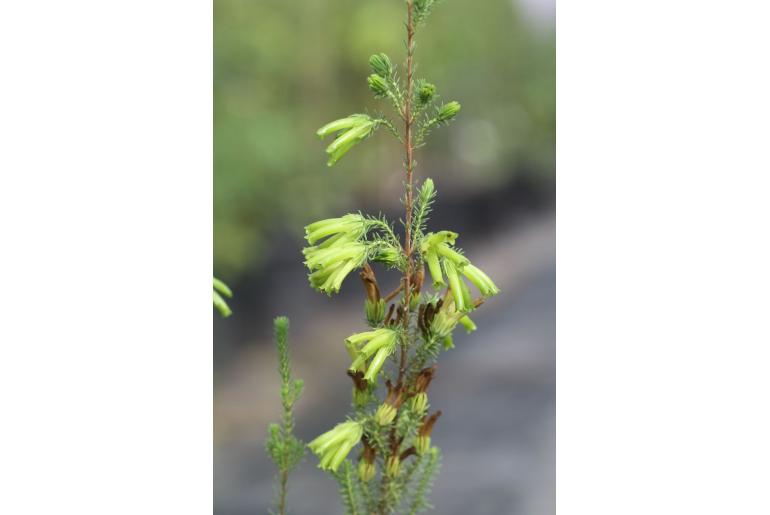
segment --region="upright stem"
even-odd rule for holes
[[[412,236],[411,232],[413,205],[413,150],[414,152],[412,131],[413,121],[412,105],[413,91],[413,71],[414,37],[413,6],[412,0],[408,0],[407,5],[407,60],[406,64],[407,70],[406,84],[405,113],[404,119],[405,127],[405,135],[404,139],[406,162],[405,236],[406,270],[404,276],[404,329],[408,332],[410,319],[411,289],[411,278],[413,269],[412,246]],[[401,386],[406,368],[407,342],[402,340],[398,381]]]
[[[288,478],[288,471],[285,469],[280,471],[280,490],[278,506],[278,515],[285,515],[286,511],[287,484]]]
[[[406,256],[406,269],[402,280],[403,286],[403,317],[404,337],[401,342],[400,349],[400,360],[397,384],[397,388],[402,388],[407,365],[409,324],[411,317],[410,309],[412,292],[411,280],[413,271],[412,219],[413,207],[413,169],[414,165],[413,156],[414,149],[413,142],[413,116],[412,109],[413,87],[414,30],[413,9],[413,0],[407,0],[407,61],[406,90],[404,110],[404,117],[405,135],[404,140],[406,165],[405,200],[405,238],[404,249]],[[385,515],[391,511],[387,499],[388,477],[384,476],[380,485],[380,500],[378,508],[378,514]],[[395,448],[397,414],[391,428],[390,435],[391,448]],[[398,449],[392,452],[398,453]]]

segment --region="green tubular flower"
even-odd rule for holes
[[[382,53],[372,55],[369,59],[369,63],[374,73],[385,79],[389,78],[392,74],[393,69],[392,64],[388,56]]]
[[[369,383],[375,383],[378,375],[388,356],[390,356],[395,350],[398,333],[392,329],[386,328],[360,333],[351,336],[346,339],[346,345],[352,356],[355,351],[355,356],[349,368],[351,371],[366,370],[364,377]],[[370,361],[367,367],[366,361]]]
[[[435,314],[430,324],[430,331],[436,338],[444,340],[444,348],[447,349],[454,347],[451,337],[453,331],[459,321],[469,333],[477,328],[469,317],[462,312],[458,311],[455,305],[455,300],[454,295],[450,293],[446,300],[441,307]]]
[[[358,261],[351,259],[344,261],[331,266],[319,269],[313,272],[308,276],[312,287],[317,290],[329,294],[338,293],[342,283],[349,273],[363,264],[364,260]]]
[[[347,238],[347,241],[354,241],[363,236],[366,231],[366,220],[361,214],[348,214],[341,217],[322,220],[312,223],[305,227],[305,239],[312,245],[324,238],[331,236],[333,237],[325,241],[322,245],[326,244],[327,246],[339,243],[341,238]]]
[[[449,248],[447,244],[454,244],[459,234],[451,231],[440,231],[436,233],[429,233],[424,236],[420,243],[420,251],[427,265],[432,278],[434,288],[437,289],[446,285],[440,263],[440,257],[451,259],[456,262],[459,266],[463,266],[467,261],[465,257]]]
[[[339,424],[329,431],[321,435],[307,445],[311,451],[320,458],[319,468],[329,471],[336,471],[339,466],[345,459],[354,446],[358,444],[363,434],[363,429],[360,423],[353,421],[348,421]]]
[[[461,291],[463,298],[463,303],[466,311],[471,311],[475,309],[474,302],[470,290],[465,282],[461,278],[459,281]]]
[[[224,299],[220,295],[217,291],[213,291],[213,305],[217,310],[223,318],[229,317],[233,313]]]
[[[463,267],[469,264],[470,262],[467,258],[458,252],[452,249],[445,243],[440,243],[433,247],[437,254],[451,261],[458,267]]]
[[[430,273],[433,280],[433,285],[435,289],[438,289],[446,284],[444,280],[443,275],[437,254],[433,251],[429,251],[424,254],[424,258],[428,267]]]
[[[447,243],[453,245],[459,235],[458,233],[450,231],[438,231],[440,232],[426,234],[422,240],[421,249],[425,251],[441,243]]]
[[[478,288],[482,295],[486,297],[493,296],[499,293],[499,289],[485,273],[473,265],[469,264],[462,269],[462,273]]]
[[[222,281],[214,277],[213,280],[213,305],[219,312],[221,316],[226,318],[233,313],[222,296],[231,298],[233,294],[229,287]]]
[[[359,263],[365,261],[367,252],[367,246],[363,243],[354,242],[338,245],[334,245],[328,248],[320,248],[316,249],[310,248],[306,249],[305,255],[306,259],[305,264],[310,270],[314,270],[331,267],[341,262],[352,261]]]
[[[322,139],[329,135],[356,127],[370,119],[367,115],[361,114],[356,114],[330,122],[317,130],[316,134]]]
[[[386,360],[393,352],[395,348],[395,344],[388,347],[384,347],[378,350],[369,364],[366,372],[364,378],[371,383],[376,383],[378,375]]]
[[[388,96],[388,86],[384,78],[377,74],[372,74],[367,78],[367,82],[369,87],[377,98]]]
[[[444,260],[443,262],[444,268],[454,300],[457,311],[465,312],[468,308],[465,304],[465,297],[464,297],[461,285],[461,280],[458,275],[456,268],[453,262],[449,260]]]
[[[469,334],[477,330],[477,327],[473,321],[467,315],[460,318],[459,322],[466,330]]]

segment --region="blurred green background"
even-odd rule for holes
[[[399,208],[401,151],[397,143],[382,131],[350,153],[334,168],[325,167],[324,144],[315,137],[314,130],[329,121],[354,112],[388,110],[386,103],[373,99],[366,85],[369,55],[383,50],[398,64],[404,57],[403,0],[216,0],[214,4],[214,260],[216,273],[232,283],[250,273],[257,273],[272,256],[270,240],[279,234],[301,235],[302,226],[312,220],[374,205],[389,213]],[[527,188],[548,192],[553,190],[555,127],[555,47],[552,16],[535,0],[520,4],[510,0],[448,0],[441,3],[418,36],[417,75],[435,82],[444,100],[460,100],[464,109],[452,127],[435,131],[427,147],[419,152],[417,177],[434,176],[443,195],[461,191],[480,194],[524,184]]]

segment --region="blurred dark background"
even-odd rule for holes
[[[400,146],[382,131],[350,152],[333,169],[325,166],[324,144],[313,133],[326,122],[354,112],[387,110],[387,105],[372,98],[366,85],[368,55],[384,50],[398,64],[404,56],[403,0],[214,0],[214,272],[234,289],[233,317],[214,321],[214,512],[220,515],[265,514],[272,499],[273,470],[262,449],[267,425],[278,417],[280,406],[271,337],[273,317],[290,316],[295,374],[305,379],[307,391],[297,407],[298,435],[308,441],[344,417],[350,396],[343,337],[363,329],[360,285],[354,274],[347,279],[340,294],[330,299],[309,289],[300,251],[304,224],[350,211],[383,212],[396,221],[401,216],[402,158]],[[444,452],[444,465],[432,496],[437,514],[554,514],[554,330],[555,262],[554,238],[555,52],[553,0],[444,0],[418,35],[417,75],[435,83],[444,100],[459,100],[464,108],[455,124],[435,131],[418,155],[417,179],[432,176],[440,193],[430,228],[459,231],[458,245],[504,290],[473,317],[480,329],[472,336],[458,335],[455,349],[442,355],[438,378],[431,387],[431,404],[445,412],[433,435]],[[316,459],[309,455],[294,478],[289,505],[294,515],[342,513],[334,481],[315,469]],[[384,290],[396,285],[397,277],[379,274]]]

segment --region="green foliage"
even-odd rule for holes
[[[370,56],[369,63],[373,72],[377,75],[388,80],[392,77],[394,72],[392,64],[389,57],[383,53]]]
[[[440,0],[413,0],[414,4],[414,17],[416,25],[420,25],[424,24],[427,18],[431,13],[433,8],[438,2]]]
[[[412,234],[414,239],[413,243],[420,240],[427,229],[426,227],[427,221],[437,194],[433,182],[431,178],[426,178],[422,186],[419,191],[414,209]]]
[[[346,515],[358,515],[362,513],[358,508],[360,501],[356,492],[355,481],[353,477],[352,468],[349,460],[345,460],[341,471],[332,474],[338,482],[340,495],[342,499],[346,511]]]
[[[428,500],[435,478],[440,468],[441,456],[440,448],[433,447],[430,451],[427,457],[427,461],[421,471],[421,477],[409,511],[410,515],[414,515],[432,508]]]
[[[278,369],[281,380],[282,415],[280,424],[270,424],[266,444],[266,451],[278,469],[279,474],[278,485],[278,497],[276,501],[277,513],[281,515],[286,514],[286,500],[288,488],[288,477],[291,471],[297,467],[303,458],[305,450],[304,443],[293,435],[294,422],[293,409],[302,392],[304,382],[292,378],[291,373],[288,343],[289,320],[285,317],[277,317],[274,322],[274,336],[278,357]]]

